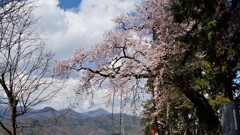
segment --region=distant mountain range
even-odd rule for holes
[[[140,123],[141,118],[137,116],[134,116],[126,114],[122,114],[122,122],[120,120],[120,114],[118,113],[113,114],[101,108],[96,110],[83,113],[79,113],[71,109],[64,109],[60,111],[54,109],[50,107],[46,107],[37,111],[33,109],[18,118],[18,127],[19,125],[18,132],[22,135],[109,135],[113,134],[116,135],[120,135],[120,132],[125,133],[125,135],[142,135],[143,128]],[[0,107],[0,116],[3,112],[1,108]],[[1,128],[0,135],[4,134]],[[8,111],[5,111],[5,115],[7,115]],[[123,123],[121,126],[120,127],[120,123]]]

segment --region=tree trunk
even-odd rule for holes
[[[202,95],[192,89],[187,81],[186,80],[183,84],[182,82],[182,91],[185,95],[193,104],[196,107],[197,115],[201,124],[203,124],[208,131],[212,131],[218,128],[218,127],[220,123],[217,116],[216,115],[206,98]]]
[[[12,135],[16,135],[16,120],[17,106],[15,101],[12,101],[14,102],[10,104],[10,112],[11,110],[10,115],[10,121],[11,125]]]
[[[160,128],[158,122],[157,123],[158,119],[157,116],[154,116],[153,120],[154,118],[153,122],[154,120],[154,125],[155,133],[159,134],[160,135],[161,131],[160,133]],[[151,90],[152,98],[154,101],[153,102],[154,112],[157,112],[156,103],[154,97],[155,99],[155,95],[153,87]]]

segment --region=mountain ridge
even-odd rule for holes
[[[82,113],[77,112],[70,108],[60,110],[56,110],[50,107],[45,107],[42,109],[30,109],[30,111],[18,118],[18,122],[25,126],[30,125],[28,126],[32,128],[27,128],[18,131],[22,134],[27,135],[34,134],[33,131],[39,133],[37,134],[42,134],[46,135],[50,134],[67,135],[108,135],[114,133],[119,133],[120,121],[120,116],[118,112],[113,114],[101,108],[94,110]],[[124,113],[122,121],[126,134],[127,135],[143,135],[142,130],[143,128],[140,123],[141,118],[137,116],[133,116],[125,114]],[[0,133],[1,135],[1,130]]]

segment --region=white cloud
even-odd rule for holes
[[[139,0],[83,0],[79,6],[79,12],[69,11],[65,11],[61,9],[57,6],[60,2],[57,0],[38,0],[38,7],[35,11],[35,16],[40,17],[37,23],[37,30],[47,39],[46,42],[49,47],[53,50],[57,58],[63,58],[67,57],[73,53],[76,48],[81,47],[87,47],[92,45],[98,42],[102,39],[103,34],[108,30],[113,29],[114,25],[112,19],[120,14],[134,10],[134,3]],[[76,80],[70,79],[66,88],[65,88],[52,99],[48,102],[44,104],[38,106],[38,108],[46,107],[46,104],[55,108],[60,109],[65,108],[74,103],[75,99],[75,94],[74,87],[76,83]],[[74,109],[81,112],[83,111],[87,111],[89,107],[87,101],[83,100],[82,101],[77,98],[78,106]],[[104,92],[103,94],[100,90],[95,98],[96,108],[100,107],[104,108],[105,106],[103,100]],[[119,102],[115,107],[116,113],[119,109]],[[111,111],[111,107],[109,107],[104,109]]]
[[[91,102],[90,96],[82,95],[78,95],[77,97],[75,93],[76,87],[76,85],[79,80],[75,79],[68,79],[63,86],[63,84],[57,84],[60,86],[54,86],[51,88],[49,88],[49,90],[53,90],[57,88],[55,87],[63,87],[53,98],[46,102],[44,102],[34,107],[36,109],[41,109],[47,106],[52,107],[58,110],[64,109],[67,108],[71,108],[78,112],[85,112],[96,109],[101,108],[105,109],[110,112],[112,111],[112,106],[111,106],[112,101],[110,101],[111,103],[107,104],[105,95],[106,96],[108,89],[104,89],[95,91],[94,96],[94,105],[90,106],[90,100]],[[114,107],[114,111],[115,113],[119,113],[120,109],[120,98],[118,97],[116,97],[114,103],[115,101]]]
[[[111,20],[115,17],[125,12],[128,12],[134,9],[134,2],[138,0],[134,0],[89,0],[82,0],[82,1],[79,7],[79,12],[69,11],[65,11],[61,9],[57,6],[59,2],[56,0],[39,0],[38,4],[39,8],[36,9],[35,14],[38,18],[40,16],[38,23],[38,28],[42,34],[47,39],[47,43],[54,51],[57,56],[61,58],[68,56],[77,48],[81,46],[87,47],[100,41],[104,32],[113,28],[115,24]]]

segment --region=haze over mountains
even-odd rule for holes
[[[18,118],[19,125],[20,127],[18,131],[21,132],[21,135],[79,135],[109,135],[113,133],[120,133],[121,128],[120,123],[120,114],[118,113],[112,114],[101,108],[96,110],[83,113],[79,113],[71,109],[64,109],[60,111],[54,109],[50,107],[46,107],[39,110],[31,110],[27,113],[19,117]],[[139,135],[143,134],[142,131],[143,128],[140,123],[140,117],[126,114],[122,114],[122,132],[124,129],[125,135]],[[3,114],[3,108],[0,108],[0,115]],[[5,134],[0,129],[0,135]],[[4,115],[8,115],[8,113],[6,110]]]

